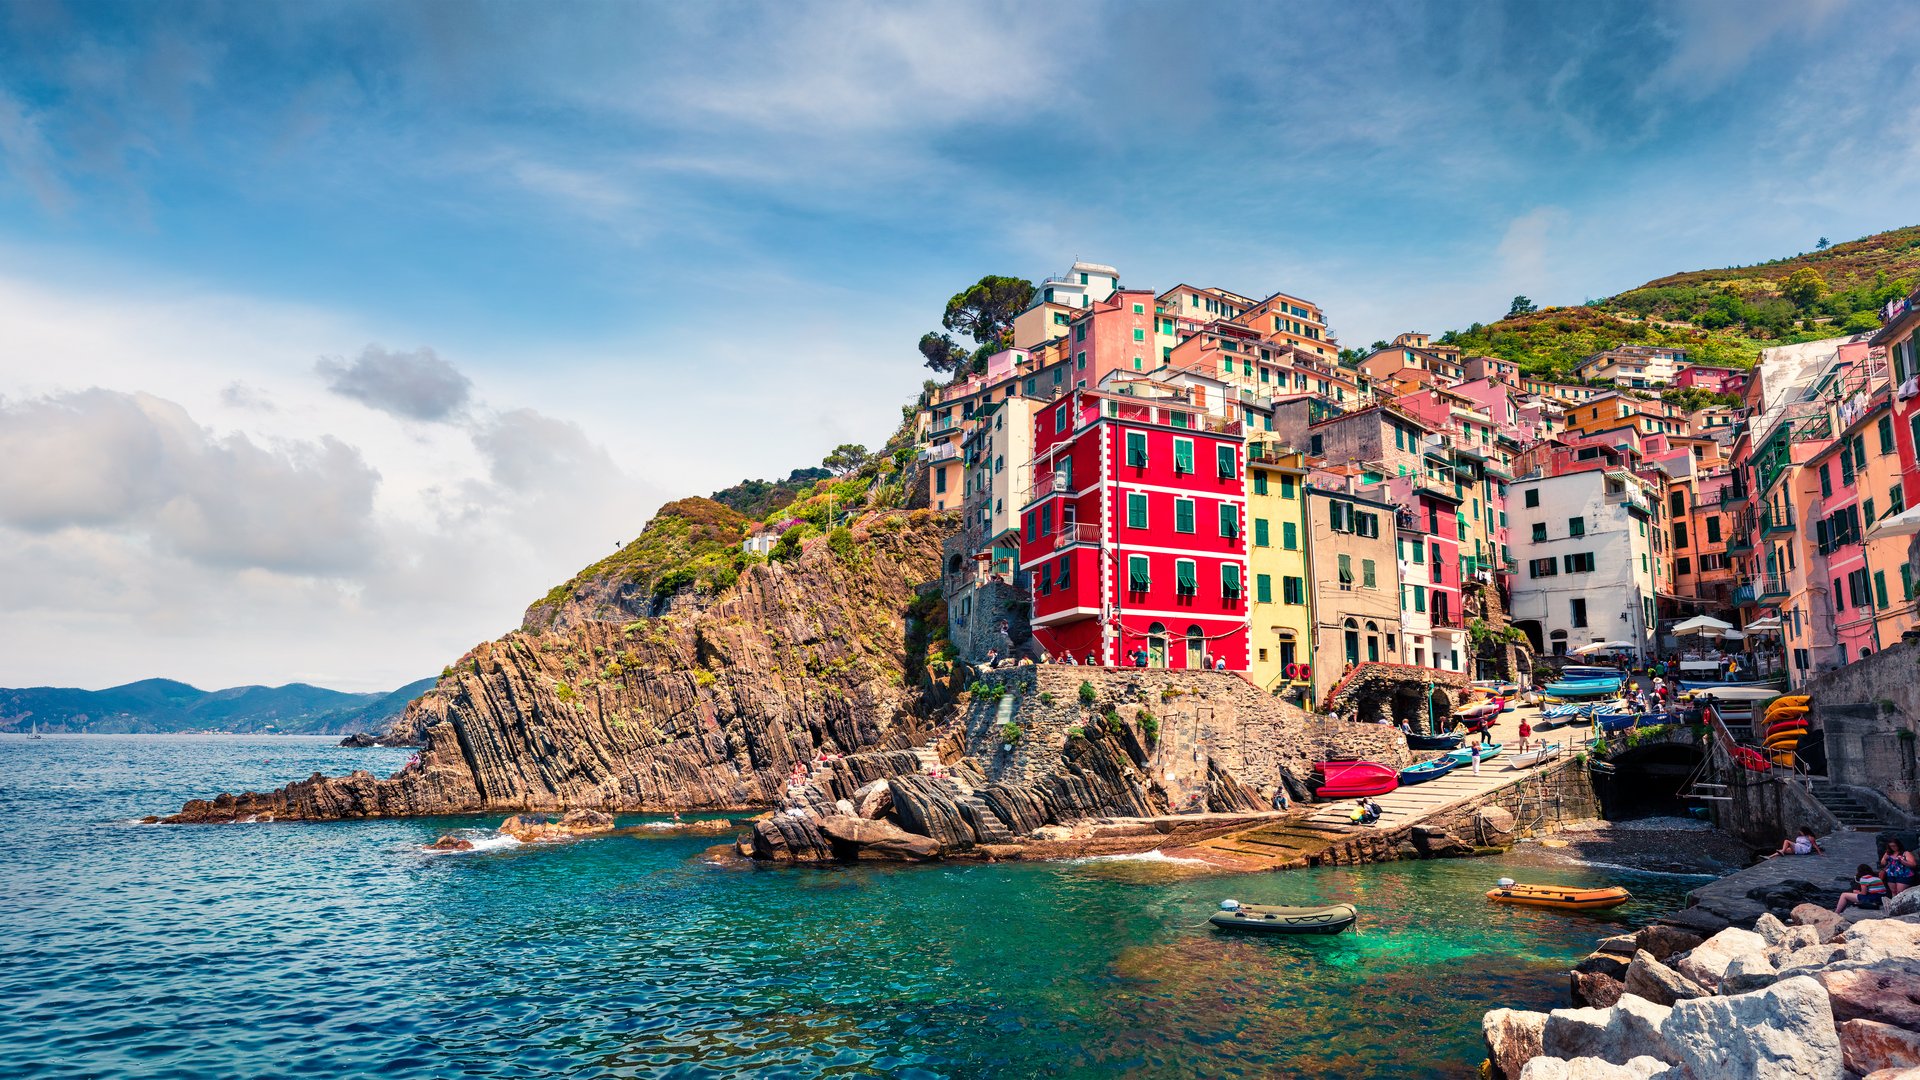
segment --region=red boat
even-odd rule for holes
[[[1313,784],[1316,798],[1325,800],[1386,794],[1399,787],[1398,770],[1391,766],[1365,761],[1326,761],[1316,763]]]
[[[1752,771],[1759,772],[1768,772],[1771,768],[1771,764],[1766,756],[1759,751],[1749,747],[1736,747],[1729,753],[1736,763]]]

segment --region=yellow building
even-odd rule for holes
[[[1251,641],[1249,679],[1267,691],[1308,685],[1311,677],[1299,678],[1299,668],[1312,665],[1312,590],[1308,567],[1304,455],[1268,438],[1264,441],[1257,436],[1248,444],[1247,517],[1252,535],[1248,546],[1249,572],[1253,584],[1249,614]]]

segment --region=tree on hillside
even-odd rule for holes
[[[928,332],[920,339],[919,349],[927,367],[942,373],[955,373],[969,360],[969,353],[956,343],[950,335],[936,332]]]
[[[1818,238],[1816,245],[1816,250],[1825,250],[1831,246],[1831,241],[1825,235]]]
[[[1823,278],[1810,267],[1802,267],[1795,270],[1787,279],[1782,289],[1782,296],[1798,308],[1805,309],[1816,303],[1827,291],[1827,285]]]
[[[838,474],[845,474],[857,471],[869,461],[869,453],[862,444],[841,444],[826,456],[822,463],[824,467]]]
[[[1522,294],[1513,298],[1507,317],[1511,318],[1522,315],[1533,314],[1538,310],[1536,305],[1527,297]]]
[[[1035,290],[1031,282],[1021,278],[989,275],[949,299],[941,324],[948,330],[965,333],[981,346],[1002,346],[1009,334],[1015,317],[1030,306]]]

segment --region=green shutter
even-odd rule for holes
[[[1375,561],[1371,559],[1363,559],[1362,564],[1363,579],[1362,583],[1363,587],[1372,588],[1377,587]]]
[[[1353,580],[1351,560],[1351,555],[1341,553],[1338,557],[1338,570],[1340,584],[1351,584]]]
[[[1422,586],[1416,585],[1412,586],[1413,592],[1413,605],[1416,612],[1426,612],[1426,589]]]
[[[1130,528],[1145,529],[1148,525],[1148,496],[1143,493],[1128,493],[1127,498],[1127,523]]]
[[[1223,501],[1219,506],[1219,535],[1229,539],[1238,535],[1238,510],[1235,504]]]
[[[1193,442],[1187,439],[1175,439],[1174,446],[1175,469],[1177,473],[1191,474],[1194,470]]]
[[[1224,599],[1234,599],[1239,597],[1241,589],[1240,574],[1240,567],[1233,563],[1223,563],[1221,568],[1222,578],[1222,594]]]
[[[1141,432],[1129,432],[1126,437],[1126,464],[1133,467],[1143,467],[1148,463],[1146,434]]]
[[[1196,531],[1194,501],[1190,499],[1175,499],[1176,520],[1175,525],[1176,532],[1187,533],[1192,533]]]
[[[1256,597],[1258,602],[1265,603],[1272,603],[1271,584],[1271,575],[1256,575]]]
[[[1885,609],[1888,605],[1888,596],[1884,571],[1876,570],[1873,574],[1875,596],[1877,607]]]
[[[1218,475],[1222,478],[1232,478],[1238,476],[1237,461],[1237,453],[1231,445],[1224,444],[1217,446],[1217,453]]]
[[[1259,495],[1268,495],[1268,478],[1266,473],[1262,472],[1257,472],[1253,474],[1253,486],[1254,494]]]
[[[1282,522],[1282,528],[1283,548],[1287,550],[1298,550],[1297,525],[1292,522]]]
[[[1148,557],[1143,555],[1129,556],[1129,586],[1132,591],[1139,592],[1146,592],[1150,586],[1150,566]]]
[[[1191,560],[1176,560],[1176,583],[1179,591],[1185,593],[1197,592],[1197,574],[1196,563]]]
[[[1265,519],[1255,518],[1254,523],[1254,539],[1256,547],[1266,547],[1270,546],[1269,522]]]

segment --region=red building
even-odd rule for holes
[[[1248,667],[1244,471],[1244,440],[1240,423],[1209,415],[1182,388],[1142,382],[1123,394],[1076,388],[1036,413],[1032,494],[1021,515],[1021,564],[1032,577],[1034,634],[1052,653],[1095,654],[1103,665],[1133,664],[1143,653],[1151,667],[1200,668],[1210,657],[1237,671]]]

